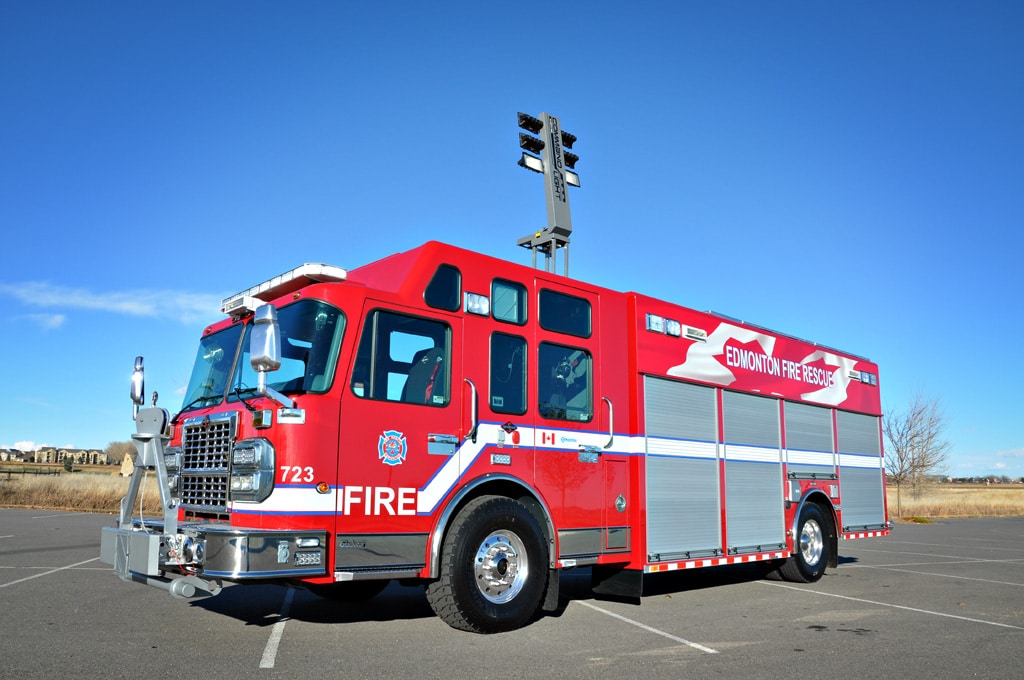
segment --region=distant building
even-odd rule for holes
[[[73,449],[50,447],[42,447],[35,452],[33,462],[40,464],[62,463],[69,457],[74,464],[95,465],[107,463],[107,454],[99,450],[91,449]]]
[[[0,462],[26,462],[26,460],[31,460],[31,452],[26,452],[16,449],[0,449]]]

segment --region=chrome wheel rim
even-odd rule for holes
[[[522,590],[529,575],[529,567],[527,554],[524,543],[515,533],[507,531],[492,532],[486,537],[477,550],[474,561],[474,569],[477,588],[483,597],[492,603],[499,604],[506,603],[514,599]]]
[[[805,563],[809,566],[816,566],[821,559],[824,547],[823,534],[821,527],[816,520],[811,519],[804,523],[801,530],[799,550]]]

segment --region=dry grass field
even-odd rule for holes
[[[14,472],[31,469],[27,466],[0,467],[0,507],[44,508],[85,512],[118,513],[121,498],[127,493],[129,479],[118,476],[119,467],[115,466],[99,466],[57,475],[17,474],[7,475],[7,470]],[[147,514],[160,514],[160,506],[155,476],[149,475],[143,490],[144,509]],[[60,466],[47,466],[53,469],[60,469]]]
[[[117,513],[121,498],[127,493],[128,479],[117,476],[117,467],[99,466],[61,475],[6,474],[7,470],[20,471],[26,466],[8,467],[0,466],[0,507],[46,508],[87,512]],[[891,486],[887,491],[890,517],[895,520],[919,521],[923,518],[947,518],[1024,516],[1024,484],[967,485],[963,484],[932,484],[915,491],[905,488],[901,495],[901,512],[897,518],[896,490]],[[143,489],[144,510],[148,514],[160,514],[155,476],[149,475]]]
[[[904,488],[901,493],[900,506],[902,519],[927,518],[1006,517],[1024,516],[1024,484],[994,484],[990,485],[952,484],[930,484],[920,488],[917,492]],[[895,488],[890,486],[887,490],[887,499],[890,517],[897,520],[897,497]]]

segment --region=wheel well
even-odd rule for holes
[[[555,567],[555,534],[548,510],[535,492],[517,479],[506,477],[492,477],[476,480],[465,485],[443,510],[433,531],[430,548],[429,578],[436,578],[439,570],[440,551],[452,520],[467,503],[482,496],[498,496],[510,498],[523,504],[534,516],[542,530],[546,542],[549,548],[549,566]]]
[[[802,499],[793,520],[795,537],[797,529],[795,525],[799,522],[800,510],[807,504],[815,505],[822,513],[827,523],[826,536],[829,545],[828,558],[828,566],[835,569],[838,565],[838,520],[835,508],[831,500],[824,492],[817,490],[812,490]]]

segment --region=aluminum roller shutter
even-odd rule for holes
[[[885,499],[879,423],[879,417],[840,411],[837,414],[837,428],[840,470],[840,485],[843,531],[850,531],[885,526]]]
[[[723,394],[723,417],[725,442],[726,532],[729,549],[741,552],[785,546],[784,510],[784,486],[782,477],[778,399],[726,391]]]
[[[834,475],[836,471],[836,463],[834,451],[832,409],[792,402],[784,402],[784,416],[786,439],[786,452],[787,470],[790,475]]]
[[[646,376],[644,380],[645,403],[647,514],[647,552],[649,560],[656,561],[721,554],[720,508],[718,471],[717,412],[714,388]]]

